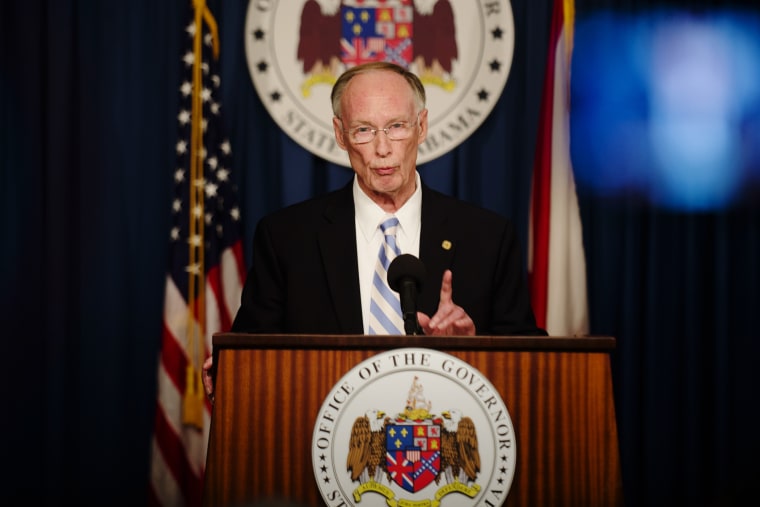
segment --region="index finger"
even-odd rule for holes
[[[440,294],[439,304],[448,304],[452,302],[452,280],[453,276],[451,270],[447,269],[443,275]]]

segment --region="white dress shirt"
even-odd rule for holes
[[[359,186],[356,176],[354,177],[353,194],[355,209],[356,241],[358,260],[358,266],[364,333],[368,334],[368,318],[370,306],[372,279],[379,250],[383,241],[382,233],[378,225],[391,216],[395,216],[399,221],[399,226],[397,230],[397,244],[402,254],[411,254],[419,258],[421,218],[421,183],[420,176],[416,172],[416,190],[409,200],[394,214],[388,214],[366,195]]]

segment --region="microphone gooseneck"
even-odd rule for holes
[[[393,259],[388,269],[387,277],[390,288],[399,293],[405,331],[406,335],[421,335],[423,332],[417,318],[417,298],[422,289],[423,281],[425,277],[425,266],[418,258],[410,254],[402,254]]]

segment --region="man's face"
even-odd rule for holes
[[[348,154],[351,166],[357,175],[361,189],[381,206],[398,209],[415,191],[415,172],[418,145],[424,141],[427,131],[427,109],[420,111],[418,118],[411,87],[401,75],[387,71],[378,71],[355,76],[349,83],[341,99],[341,109],[342,119],[334,118],[333,122],[337,142]],[[362,144],[355,143],[347,131],[359,127],[382,129],[405,121],[412,126],[411,136],[402,140],[391,140],[385,132],[378,130],[369,142]]]

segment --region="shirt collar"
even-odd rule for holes
[[[357,177],[355,174],[353,185],[353,194],[357,226],[362,235],[367,242],[371,241],[379,225],[388,214],[366,195],[359,186]],[[421,179],[419,173],[415,171],[415,180],[416,188],[413,194],[401,208],[394,213],[399,222],[402,233],[408,237],[415,237],[419,233],[421,212]]]

